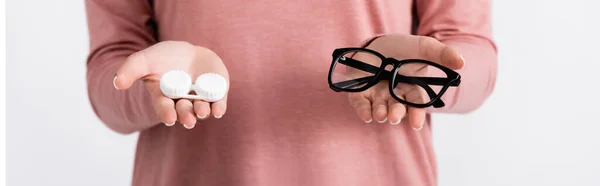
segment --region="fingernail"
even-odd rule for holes
[[[197,115],[197,118],[202,119],[206,119],[207,117],[207,115],[203,116]]]
[[[174,125],[176,123],[174,122],[172,123],[163,123],[167,126],[169,126],[169,127]]]
[[[371,123],[372,121],[372,119],[370,119],[364,122],[368,123]]]
[[[120,89],[116,86],[116,82],[117,76],[115,75],[113,79],[113,85],[115,89],[119,90]]]
[[[384,123],[388,120],[387,116],[383,121],[377,121],[380,123]]]
[[[195,126],[193,123],[192,125],[188,127],[189,126],[184,124],[183,126],[187,129],[191,129],[195,127]]]
[[[390,119],[390,124],[394,125],[398,125],[401,121],[402,120],[397,120],[396,122],[392,122]]]
[[[222,117],[222,115],[215,115],[214,117],[218,119]]]
[[[420,131],[423,127],[423,125],[422,125],[418,128],[412,128],[416,131]]]

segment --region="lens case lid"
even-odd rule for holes
[[[197,77],[193,84],[189,74],[181,70],[172,70],[163,74],[160,79],[160,88],[163,94],[164,95],[172,99],[184,99],[203,100],[209,102],[214,102],[222,99],[225,95],[227,91],[227,83],[224,77],[215,73],[205,73]],[[190,93],[193,89],[196,95]]]

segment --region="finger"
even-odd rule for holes
[[[408,120],[410,125],[414,130],[419,131],[421,130],[424,124],[426,115],[426,111],[424,108],[420,108],[411,107],[407,108]]]
[[[196,119],[193,109],[193,105],[191,101],[186,99],[181,99],[179,100],[178,100],[175,107],[177,112],[178,120],[179,118],[180,123],[182,123],[185,128],[190,129],[194,127],[197,120]]]
[[[206,119],[211,113],[210,103],[209,103],[205,101],[197,100],[195,101],[194,102],[194,111],[198,119]]]
[[[388,116],[390,124],[394,125],[398,125],[402,120],[405,116],[407,111],[405,106],[403,104],[399,103],[396,101],[387,101],[389,102],[388,107]]]
[[[150,92],[152,99],[154,109],[156,113],[160,120],[168,126],[173,126],[177,120],[177,116],[175,108],[175,104],[173,100],[164,96],[163,96],[158,87],[158,83],[147,82],[147,87],[152,87],[148,89]]]
[[[400,85],[393,90],[396,95],[402,95],[402,99],[412,103],[425,103],[430,101],[427,94],[424,89],[420,87],[415,85],[403,84],[398,84]],[[406,116],[408,120],[410,126],[417,131],[421,129],[424,123],[426,114],[426,110],[423,108],[410,107],[404,106],[406,109]]]
[[[464,60],[456,49],[441,42],[434,38],[425,36],[421,36],[419,39],[419,47],[420,55],[425,57],[428,60],[435,62],[451,69],[456,70],[463,68],[464,64]]]
[[[371,101],[365,97],[360,94],[352,93],[350,94],[349,95],[349,99],[350,103],[355,109],[360,119],[366,122],[366,123],[370,123],[373,120],[372,117]]]
[[[150,74],[149,66],[147,60],[143,51],[141,51],[131,55],[127,57],[124,63],[118,70],[116,75],[113,80],[113,84],[117,90],[125,90],[131,87],[132,84],[137,80],[141,79]]]
[[[372,108],[372,114],[374,118],[374,119],[378,121],[378,123],[383,123],[387,121],[388,111],[388,105],[386,100],[382,98],[377,98],[373,101]]]
[[[226,95],[223,99],[212,103],[211,105],[211,109],[213,117],[217,118],[218,119],[222,117],[226,112],[227,106],[227,97]]]

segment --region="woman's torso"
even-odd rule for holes
[[[256,0],[240,5],[240,1],[178,0],[155,0],[154,8],[159,40],[182,40],[212,49],[221,57],[228,69],[231,80],[227,112],[221,119],[211,119],[199,122],[193,130],[176,127],[157,126],[141,133],[138,144],[134,178],[134,185],[292,185],[407,185],[435,185],[435,166],[429,130],[416,132],[404,124],[395,126],[374,122],[366,124],[358,118],[345,93],[336,93],[328,88],[327,75],[331,61],[331,52],[337,47],[357,47],[365,40],[378,34],[391,33],[410,33],[412,24],[412,0],[345,1],[323,0],[291,1]]]

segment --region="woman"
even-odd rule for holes
[[[479,107],[492,92],[496,75],[496,47],[490,36],[490,1],[426,0],[338,1],[254,1],[242,5],[240,1],[106,0],[87,0],[86,5],[91,43],[91,50],[87,63],[89,96],[95,112],[106,125],[117,132],[127,134],[140,131],[132,185],[437,185],[435,155],[432,147],[430,113],[467,113]],[[367,46],[389,56],[427,59],[455,70],[463,76],[460,86],[448,90],[441,99],[447,104],[440,108],[413,108],[400,103],[391,97],[386,83],[382,82],[360,93],[337,93],[328,88],[326,81],[333,49],[344,47],[356,47],[380,35]],[[158,80],[163,72],[176,69],[187,71],[193,79],[204,72],[216,72],[226,77],[229,82],[228,94],[223,100],[213,103],[183,99],[175,101],[163,96],[158,87]]]

